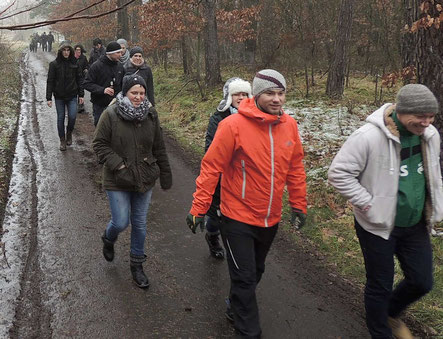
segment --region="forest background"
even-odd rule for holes
[[[185,147],[202,157],[204,138],[208,119],[221,97],[223,81],[236,75],[250,81],[258,69],[275,68],[285,75],[288,83],[288,107],[301,126],[312,131],[303,133],[306,169],[308,174],[309,214],[307,228],[295,232],[287,225],[286,229],[301,246],[314,246],[327,264],[361,287],[364,281],[364,266],[354,230],[351,207],[326,182],[327,167],[346,136],[376,107],[385,102],[392,102],[399,87],[406,83],[415,82],[427,85],[442,104],[443,50],[443,0],[382,0],[366,1],[344,0],[125,0],[46,0],[34,2],[24,13],[12,17],[28,16],[33,25],[24,27],[19,21],[2,25],[5,14],[0,11],[0,28],[31,34],[30,28],[42,27],[58,32],[73,43],[82,43],[89,51],[93,38],[100,37],[105,43],[124,37],[131,46],[143,46],[145,57],[154,70],[157,105],[165,129]],[[416,305],[409,314],[423,324],[426,334],[437,335],[443,333],[443,272],[442,268],[443,252],[442,238],[433,238],[435,266],[435,286],[433,292]],[[434,124],[442,131],[443,117],[439,114]],[[328,125],[334,125],[336,138],[330,139]],[[306,109],[318,114],[321,118],[307,113]],[[396,281],[402,278],[397,267]],[[119,11],[103,15],[118,7]]]

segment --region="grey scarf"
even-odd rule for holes
[[[148,100],[146,96],[144,100],[138,107],[134,107],[128,97],[122,95],[122,91],[116,95],[117,105],[117,113],[123,120],[140,122],[146,119],[147,115],[148,115],[149,109],[152,105]]]

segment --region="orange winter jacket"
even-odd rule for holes
[[[202,160],[200,174],[196,181],[196,190],[190,214],[195,215],[205,215],[210,206],[212,197],[221,173],[221,203],[220,207],[222,214],[232,219],[255,226],[264,227],[274,226],[281,220],[282,202],[283,191],[286,183],[288,188],[290,205],[301,210],[305,213],[307,208],[306,195],[306,177],[303,164],[303,152],[296,121],[285,113],[279,116],[265,113],[258,109],[253,98],[243,100],[240,105],[238,114],[230,115],[220,123],[212,143]]]

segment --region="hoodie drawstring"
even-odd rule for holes
[[[389,144],[390,162],[390,166],[389,171],[390,175],[394,175],[394,159],[396,155],[394,154],[393,145],[393,140],[391,139],[387,139],[389,140]]]

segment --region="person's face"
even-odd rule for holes
[[[142,58],[142,54],[140,53],[135,53],[132,57],[132,58],[135,63],[137,63],[141,62]]]
[[[248,97],[248,94],[244,92],[240,92],[238,93],[232,94],[232,106],[237,109],[238,109],[240,103],[243,99]]]
[[[433,123],[435,117],[435,113],[423,113],[419,114],[397,114],[399,120],[408,131],[416,135],[423,135],[424,131],[429,125]]]
[[[120,54],[124,55],[126,51],[126,46],[123,44],[119,45],[121,46],[121,51],[122,53]]]
[[[126,95],[133,105],[134,107],[138,107],[143,101],[145,97],[145,88],[138,84],[131,87],[126,94]]]
[[[81,54],[81,48],[79,47],[78,46],[75,50],[76,53]]]
[[[109,58],[114,61],[118,61],[120,58],[122,54],[121,51],[117,51],[119,52],[113,52],[115,53],[108,54]]]
[[[63,48],[62,53],[63,57],[67,59],[68,58],[69,58],[70,53],[70,49],[68,48]]]
[[[277,89],[273,90],[268,90],[259,95],[258,100],[257,98],[257,103],[263,111],[270,114],[277,115],[281,112],[282,107],[285,102],[285,91],[281,89]]]
[[[101,48],[102,46],[102,44],[98,43],[95,47],[97,50]]]

